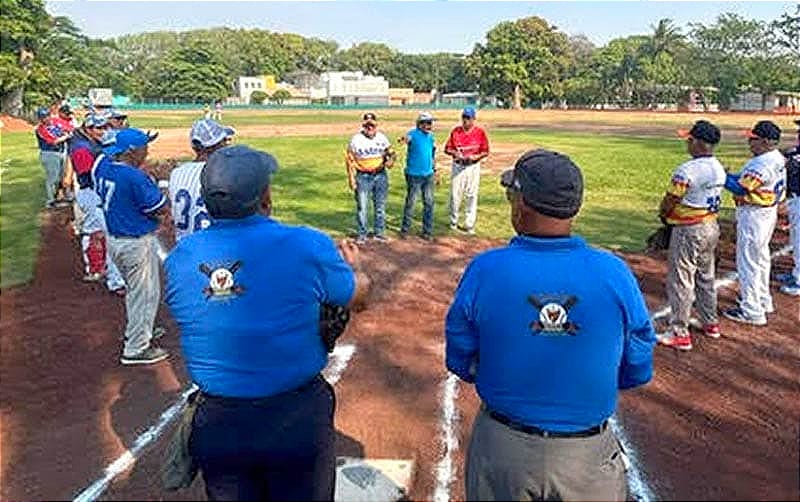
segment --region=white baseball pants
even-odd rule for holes
[[[449,205],[450,221],[451,226],[458,224],[459,213],[462,200],[464,200],[466,206],[465,211],[465,227],[470,230],[475,226],[477,217],[478,197],[480,178],[480,162],[464,166],[458,163],[453,163],[451,173],[451,185]]]
[[[737,206],[736,212],[737,228],[736,263],[740,287],[740,307],[745,314],[751,317],[764,317],[767,309],[771,309],[773,304],[769,288],[771,264],[769,244],[777,221],[777,210],[776,206],[768,207],[761,207],[749,205]]]

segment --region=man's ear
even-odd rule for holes
[[[267,187],[262,195],[261,202],[261,210],[260,212],[266,216],[270,216],[272,208],[271,193],[271,189],[269,185]]]

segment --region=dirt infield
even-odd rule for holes
[[[118,360],[124,311],[122,302],[95,285],[82,284],[76,245],[65,230],[69,215],[65,211],[48,214],[42,229],[42,245],[35,280],[28,286],[1,291],[0,394],[2,456],[0,498],[7,500],[62,499],[72,497],[92,482],[170,405],[186,382],[173,323],[163,311],[160,316],[170,331],[162,344],[174,354],[168,361],[151,367],[120,367]],[[656,377],[649,386],[623,395],[618,416],[634,447],[643,477],[659,499],[796,499],[797,491],[799,392],[798,386],[800,315],[798,300],[775,294],[778,311],[765,329],[743,328],[723,320],[722,340],[696,339],[696,349],[686,354],[659,347],[656,354]],[[417,465],[410,496],[415,500],[431,499],[435,482],[435,468],[443,453],[440,435],[443,381],[443,319],[453,291],[465,264],[474,254],[500,242],[447,238],[432,245],[416,239],[366,246],[364,260],[377,288],[369,309],[356,315],[343,341],[357,348],[337,387],[337,447],[340,455],[414,459]],[[128,472],[114,482],[103,499],[202,499],[202,482],[179,494],[164,493],[158,486],[158,468],[164,445],[163,439]],[[465,442],[478,402],[471,386],[459,385],[457,434],[462,444],[453,456],[456,478],[450,487],[452,499],[463,499],[462,470]],[[636,272],[652,309],[663,306],[664,261],[657,256],[624,255]],[[723,246],[722,274],[731,268],[731,244]],[[736,290],[722,289],[721,306],[731,305]],[[788,270],[788,259],[777,260],[777,270]]]

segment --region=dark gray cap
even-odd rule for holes
[[[517,161],[513,170],[505,171],[501,177],[502,185],[521,194],[526,205],[544,215],[555,218],[566,219],[574,217],[581,207],[583,195],[583,178],[579,167],[567,156],[559,153],[542,149],[536,149],[523,154]]]
[[[201,193],[211,218],[233,219],[246,217],[255,214],[260,205],[262,196],[270,182],[270,177],[278,168],[276,159],[270,154],[252,149],[244,145],[234,145],[217,150],[209,156],[201,175]]]

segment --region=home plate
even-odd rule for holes
[[[334,501],[339,502],[390,502],[408,499],[414,464],[413,460],[379,459],[365,459],[349,457],[337,457],[337,465],[335,494]]]

